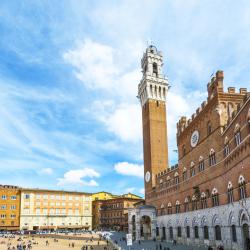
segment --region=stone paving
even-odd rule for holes
[[[122,240],[120,241],[121,238],[127,236],[123,233],[116,233],[114,232],[111,237],[111,238],[114,242],[116,240],[121,248],[123,250],[160,250],[160,243],[162,247],[162,250],[164,250],[164,247],[169,247],[170,250],[206,250],[208,249],[204,247],[190,246],[192,245],[186,246],[187,245],[178,244],[175,246],[173,246],[173,244],[168,242],[164,242],[156,241],[157,242],[151,241],[141,241],[141,245],[137,242],[133,242],[133,246],[130,247],[126,246],[126,242]],[[158,244],[158,248],[157,246]]]

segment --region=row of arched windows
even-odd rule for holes
[[[208,208],[208,198],[210,197],[208,189],[206,192],[202,192],[201,195],[197,194],[194,194],[191,199],[190,196],[186,197],[184,201],[183,208],[184,212],[192,211],[200,209],[204,209]],[[241,174],[238,180],[238,188],[237,186],[239,200],[243,200],[247,197],[246,190],[246,183],[244,178]],[[214,187],[211,193],[211,207],[215,207],[220,205],[219,197],[219,193],[217,189],[215,188]],[[177,200],[175,204],[175,208],[173,212],[173,207],[171,202],[170,201],[167,205],[167,212],[168,214],[177,213],[177,214],[181,212],[181,204],[179,200]],[[228,203],[230,203],[234,202],[234,191],[233,186],[231,182],[229,182],[228,185],[227,189]],[[165,207],[163,203],[160,208],[160,215],[164,215],[165,213]]]

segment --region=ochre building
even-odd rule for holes
[[[181,117],[177,124],[178,164],[172,167],[168,166],[166,111],[167,102],[166,102],[169,85],[162,72],[163,58],[161,53],[153,46],[149,46],[144,54],[141,62],[143,74],[138,90],[138,95],[140,99],[142,108],[145,187],[146,205],[129,211],[129,230],[133,235],[134,239],[160,238],[169,241],[174,239],[185,244],[190,244],[218,246],[222,245],[227,249],[247,249],[249,243],[250,207],[250,187],[249,183],[250,177],[250,94],[245,87],[236,92],[235,87],[229,87],[226,92],[223,85],[224,75],[223,71],[218,71],[207,85],[207,99],[195,111],[191,118]]]
[[[0,185],[0,231],[14,231],[19,230],[20,222],[20,188],[16,186],[4,185]]]
[[[78,192],[62,191],[53,190],[33,189],[21,189],[21,205],[20,230],[46,230],[67,229],[85,229],[92,230],[92,199],[91,194],[87,193]]]

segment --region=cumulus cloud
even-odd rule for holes
[[[41,174],[45,174],[50,175],[53,173],[53,169],[51,168],[42,168],[40,171]]]
[[[141,138],[142,133],[141,128],[142,130],[141,119],[141,109],[139,105],[131,104],[122,104],[114,110],[114,112],[108,115],[106,120],[104,121],[106,126],[108,130],[118,136],[121,140],[125,141],[134,142],[139,141]]]
[[[114,167],[115,171],[120,174],[122,175],[131,176],[135,176],[143,179],[144,173],[143,165],[141,165],[125,162],[120,162],[114,165]]]
[[[96,178],[100,177],[100,174],[96,171],[93,169],[89,168],[85,168],[83,169],[79,169],[71,170],[65,173],[63,178],[58,178],[58,183],[56,183],[60,186],[64,186],[67,185],[76,184],[86,186],[98,186],[98,183],[93,179],[87,180],[84,178]]]

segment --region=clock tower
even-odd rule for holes
[[[138,96],[140,100],[142,108],[143,141],[144,161],[144,171],[145,193],[150,192],[155,185],[155,176],[168,168],[168,155],[167,134],[166,111],[166,98],[169,86],[167,80],[162,73],[163,59],[162,53],[157,50],[155,46],[150,45],[146,50],[141,61],[141,64],[143,76],[138,87]]]

